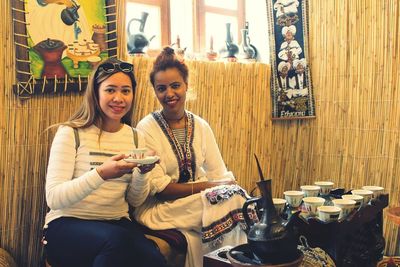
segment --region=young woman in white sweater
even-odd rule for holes
[[[153,243],[144,237],[143,233],[128,218],[128,202],[133,206],[141,205],[149,191],[149,180],[154,164],[139,166],[135,163],[129,163],[124,160],[135,147],[135,135],[131,120],[136,83],[131,64],[110,58],[97,66],[90,77],[82,105],[68,121],[60,124],[51,148],[46,180],[46,200],[50,209],[45,220],[44,242],[48,261],[55,266],[75,267],[166,266],[165,260]],[[138,134],[138,147],[145,147],[144,137]]]

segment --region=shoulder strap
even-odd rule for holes
[[[138,148],[138,134],[136,130],[137,129],[135,129],[132,127],[131,127],[133,132],[133,136],[135,147]]]
[[[75,150],[77,151],[80,145],[80,140],[78,130],[77,128],[73,128],[74,132],[75,142]]]

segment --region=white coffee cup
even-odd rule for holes
[[[356,203],[356,201],[349,199],[345,199],[341,198],[343,199],[333,199],[332,201],[334,205],[342,209],[339,218],[340,219],[347,217],[349,214],[349,213],[353,211]]]
[[[291,190],[289,191],[285,191],[284,194],[285,198],[287,202],[291,207],[295,208],[299,207],[304,196],[304,192],[300,191]]]
[[[363,200],[364,200],[363,196],[351,194],[344,194],[346,195],[342,195],[342,199],[347,199],[354,200],[356,202],[354,208],[357,209],[363,204]]]
[[[351,193],[355,195],[359,195],[363,197],[363,205],[367,205],[372,198],[373,196],[373,192],[369,190],[359,189],[356,189],[351,191]]]
[[[383,193],[384,189],[383,187],[377,186],[363,186],[362,189],[364,190],[368,190],[373,192],[373,198],[376,198]]]
[[[285,199],[279,198],[273,198],[273,203],[278,214],[278,215],[283,213],[284,208],[287,202]]]
[[[304,185],[300,187],[301,189],[304,193],[304,197],[317,197],[321,189],[320,186],[312,185]]]
[[[317,214],[317,209],[319,206],[323,206],[325,202],[325,199],[320,197],[304,197],[303,200],[305,208],[310,216],[316,216]]]
[[[143,159],[145,157],[145,153],[149,150],[146,148],[137,148],[133,150],[132,149],[132,153],[131,156],[136,159]]]
[[[341,210],[342,209],[336,206],[321,206],[317,208],[318,212],[318,216],[320,220],[326,222],[337,221],[340,215]]]
[[[313,183],[321,188],[320,193],[322,195],[329,195],[329,194],[332,189],[334,185],[334,183],[329,181],[317,181]]]

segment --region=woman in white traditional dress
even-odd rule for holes
[[[205,120],[185,109],[186,94],[188,89],[188,69],[183,60],[177,57],[172,48],[166,47],[157,58],[151,71],[150,78],[156,96],[162,106],[162,110],[149,114],[138,123],[137,128],[144,134],[147,146],[158,153],[161,159],[152,172],[150,183],[150,193],[144,204],[135,210],[135,217],[137,221],[154,230],[176,228],[184,234],[188,242],[188,246],[185,267],[201,267],[204,254],[226,245],[238,245],[247,242],[241,211],[242,206],[245,200],[246,192],[236,184],[233,174],[226,168],[213,133],[209,125]]]

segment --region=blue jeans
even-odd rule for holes
[[[161,267],[167,266],[164,258],[156,246],[153,241],[145,238],[144,234],[140,231],[135,223],[125,219],[106,221],[85,220],[69,217],[63,217],[50,222],[44,236],[47,242],[45,249],[49,263],[57,267],[140,267],[144,266]]]

